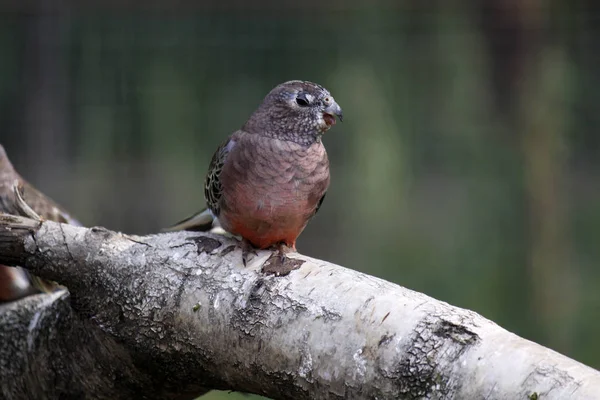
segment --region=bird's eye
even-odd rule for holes
[[[304,93],[300,93],[296,98],[296,102],[299,106],[304,107],[308,106],[309,105],[309,101],[307,97]]]

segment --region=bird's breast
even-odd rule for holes
[[[288,142],[271,139],[250,138],[254,140],[236,147],[235,151],[230,154],[221,174],[223,191],[220,220],[226,230],[244,236],[259,247],[265,247],[281,241],[293,243],[315,211],[318,203],[329,185],[329,169],[327,155],[321,143],[316,143],[309,147],[304,147]]]

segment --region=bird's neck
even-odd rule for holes
[[[297,127],[289,127],[284,124],[271,123],[269,124],[250,120],[243,126],[242,130],[250,134],[256,134],[265,137],[293,142],[302,146],[309,147],[315,143],[320,142],[322,134],[318,132],[298,132],[302,129],[294,129]]]

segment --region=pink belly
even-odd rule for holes
[[[263,249],[282,242],[294,248],[296,240],[306,225],[310,216],[314,213],[315,204],[304,196],[296,194],[291,191],[274,190],[268,194],[259,193],[255,188],[242,187],[238,186],[234,196],[235,200],[233,204],[226,207],[221,211],[220,220],[223,228],[232,233],[241,236],[252,243],[256,247]]]

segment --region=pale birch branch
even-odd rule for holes
[[[389,282],[303,255],[291,255],[305,261],[301,268],[284,277],[265,276],[259,269],[270,253],[262,251],[244,269],[237,241],[216,235],[184,232],[139,237],[115,233],[101,228],[83,228],[10,216],[0,216],[0,263],[23,266],[40,276],[64,284],[71,291],[35,296],[0,307],[0,381],[4,398],[62,398],[85,393],[91,398],[190,398],[209,389],[228,389],[256,393],[278,399],[334,399],[341,398],[396,399],[591,399],[600,397],[600,372],[511,333],[473,312],[457,308]]]

